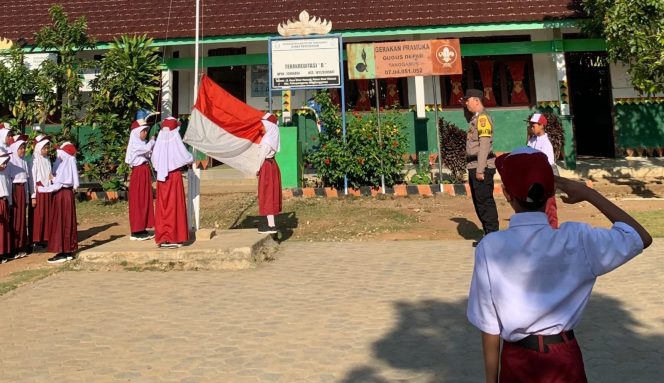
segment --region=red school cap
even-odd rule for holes
[[[529,147],[523,147],[497,157],[495,162],[496,168],[508,193],[513,197],[520,201],[531,203],[541,203],[555,194],[555,183],[552,168],[545,153]],[[543,189],[543,194],[531,193],[531,189],[538,183]]]

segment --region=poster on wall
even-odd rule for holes
[[[269,85],[268,80],[268,65],[252,65],[250,79],[251,77],[251,97],[268,97],[268,89]]]
[[[312,37],[292,39],[272,39],[269,46],[271,58],[272,72],[272,89],[292,89],[312,87],[337,87],[341,86],[340,53],[340,37]]]
[[[379,43],[347,44],[349,79],[355,79],[394,78],[403,77],[462,74],[460,43],[458,39],[450,39],[448,40],[424,40]]]

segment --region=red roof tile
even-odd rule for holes
[[[361,2],[341,0],[321,0],[308,5],[303,1],[280,0],[204,0],[202,10],[204,36],[218,36],[260,34],[276,34],[276,24],[296,17],[304,7],[311,15],[333,21],[333,31],[470,24],[505,22],[524,22],[575,17],[575,12],[571,8],[572,0],[463,0],[459,1],[391,0]],[[90,34],[100,41],[109,41],[122,34],[147,34],[156,39],[194,37],[195,0],[63,0],[55,1],[33,0],[0,0],[0,36],[15,40],[21,37],[31,40],[35,32],[41,27],[50,23],[48,9],[51,4],[61,3],[70,17],[86,16]]]

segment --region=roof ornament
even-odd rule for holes
[[[284,23],[280,23],[277,28],[280,35],[285,37],[290,36],[304,36],[314,34],[318,34],[322,35],[327,34],[332,30],[332,22],[324,19],[320,19],[317,17],[311,17],[305,9],[299,15],[299,20],[288,20]]]
[[[13,45],[13,43],[11,40],[4,38],[0,37],[0,50],[10,49]]]

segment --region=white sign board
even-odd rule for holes
[[[41,64],[47,60],[50,60],[57,63],[57,53],[28,53],[30,54],[25,54],[24,59],[24,64],[29,70],[38,69],[41,65]]]
[[[339,37],[333,37],[329,38],[310,38],[275,40],[271,40],[271,80],[273,89],[292,89],[323,86],[341,86],[340,54]]]

